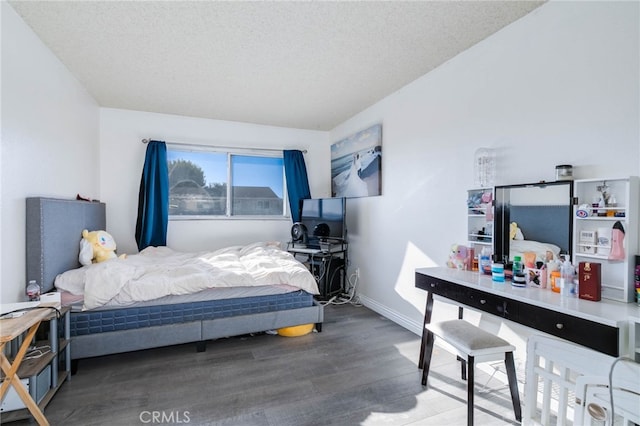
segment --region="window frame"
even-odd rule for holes
[[[282,174],[282,183],[283,187],[282,204],[282,213],[278,215],[236,215],[232,214],[232,207],[233,201],[232,197],[233,189],[232,156],[242,156],[284,159],[283,151],[273,149],[245,148],[237,148],[214,146],[181,144],[177,143],[167,143],[167,150],[190,152],[196,152],[226,154],[226,194],[225,215],[176,215],[168,214],[169,221],[214,220],[258,220],[262,221],[267,220],[282,221],[291,219],[289,204],[285,171],[283,161]]]

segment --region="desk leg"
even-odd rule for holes
[[[423,368],[424,360],[424,354],[427,342],[427,335],[426,331],[425,333],[426,325],[430,323],[431,319],[434,301],[432,292],[428,292],[426,303],[423,326],[422,329],[422,335],[420,353],[418,363],[418,368],[421,369]]]
[[[2,401],[8,391],[10,385],[13,386],[17,393],[25,404],[40,426],[48,426],[49,423],[40,409],[18,377],[17,372],[39,326],[40,321],[30,328],[12,364],[8,360],[3,351],[6,341],[0,345],[0,365],[2,370],[5,374],[5,378],[0,388],[0,401]]]

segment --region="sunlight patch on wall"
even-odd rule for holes
[[[405,300],[421,312],[424,311],[426,292],[415,287],[415,268],[432,267],[438,266],[438,264],[411,242],[408,242],[405,251],[401,267],[394,287],[396,292]]]

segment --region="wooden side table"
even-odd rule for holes
[[[49,425],[49,423],[36,402],[33,399],[17,374],[19,368],[41,322],[49,318],[52,314],[52,310],[44,307],[42,308],[36,308],[17,318],[0,320],[0,365],[5,376],[0,389],[0,401],[2,401],[9,390],[9,386],[13,386],[16,392],[40,426]],[[25,337],[12,363],[5,354],[4,350],[5,346],[13,340],[20,336],[26,332]]]

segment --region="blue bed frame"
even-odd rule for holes
[[[85,358],[193,342],[198,343],[198,350],[204,350],[206,341],[219,338],[259,332],[297,325],[314,323],[319,332],[323,321],[323,306],[316,303],[311,296],[309,306],[299,307],[285,303],[280,309],[254,313],[213,318],[184,315],[184,320],[158,325],[73,336],[71,346],[71,358],[75,360]],[[106,229],[105,203],[38,197],[26,198],[26,280],[35,280],[42,285],[44,292],[53,290],[55,277],[62,272],[80,267],[78,259],[80,238],[83,229],[95,230]],[[272,297],[256,298],[258,303],[273,304]],[[71,313],[72,323],[76,317],[84,313]]]

